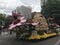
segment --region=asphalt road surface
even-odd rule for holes
[[[15,34],[11,35],[7,34],[8,35],[4,35],[0,36],[0,45],[59,45],[60,41],[60,36],[54,37],[44,40],[36,42],[27,41],[25,40],[26,41],[22,40],[17,40],[15,36]]]

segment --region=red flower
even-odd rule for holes
[[[35,23],[33,21],[29,20],[28,19],[27,23]]]
[[[13,24],[16,24],[20,22],[21,21],[17,19],[15,20],[14,20]]]

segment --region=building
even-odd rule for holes
[[[21,6],[19,7],[18,7],[14,10],[11,12],[16,12],[20,13],[27,19],[31,19],[31,15],[32,9],[30,6]]]

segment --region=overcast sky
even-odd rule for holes
[[[37,11],[37,12],[41,11],[41,9],[40,0],[0,0],[0,13],[2,13],[11,14],[12,10],[13,10],[17,7],[23,5],[31,6],[32,7],[32,11]]]

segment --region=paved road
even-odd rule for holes
[[[54,45],[60,40],[60,36],[55,37],[47,39],[42,41],[34,42],[25,41],[21,40],[17,40],[15,36],[15,34],[11,35],[4,35],[0,36],[0,45]],[[59,41],[59,43],[60,43],[60,42]]]

